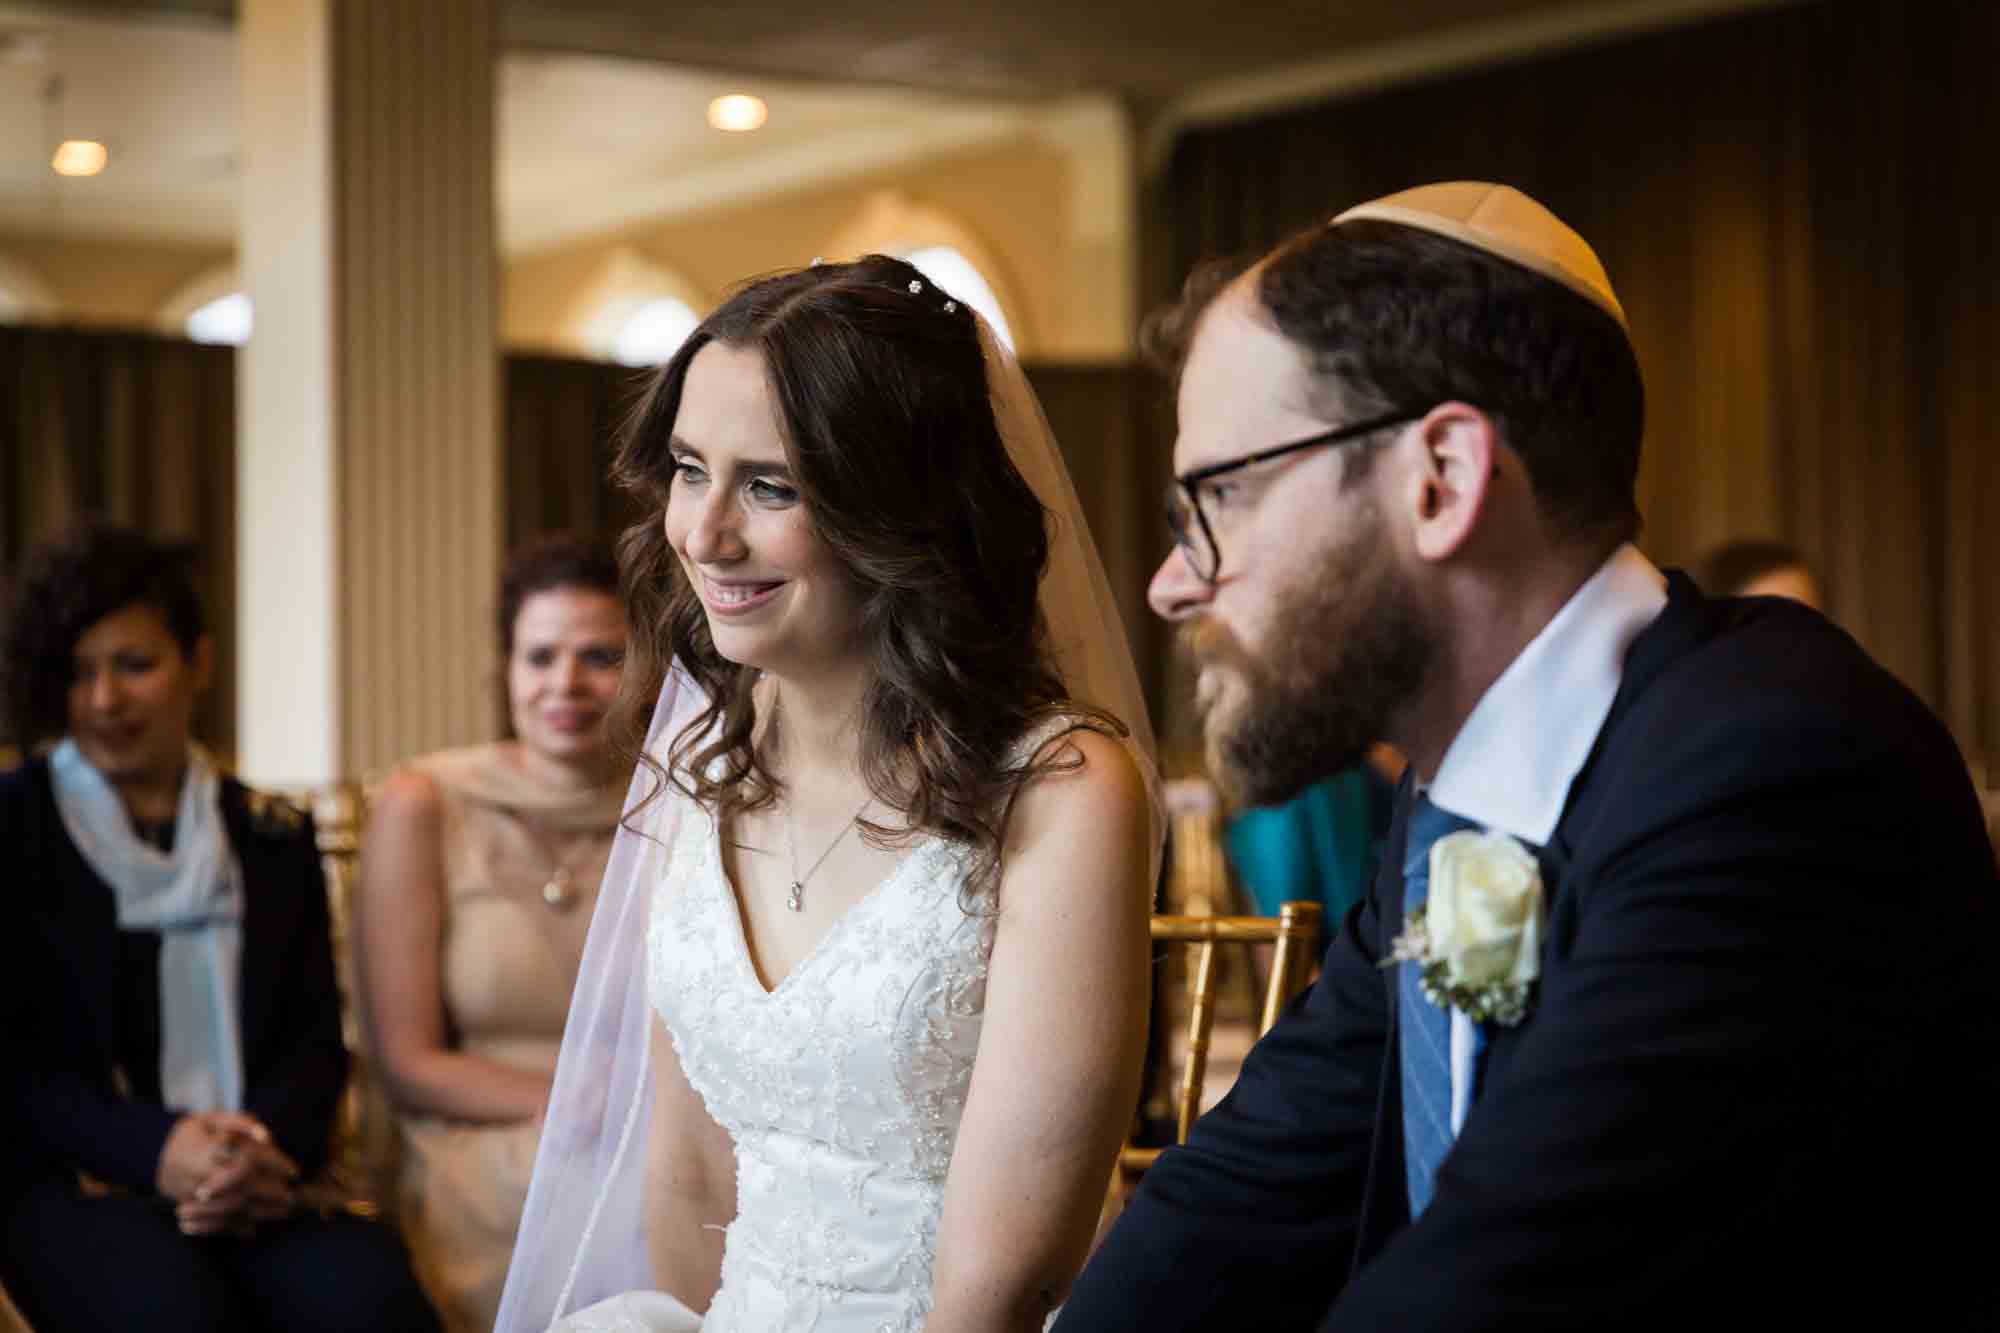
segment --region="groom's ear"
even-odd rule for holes
[[[1476,530],[1490,494],[1503,451],[1495,424],[1484,412],[1467,404],[1449,401],[1430,410],[1413,431],[1417,458],[1405,476],[1404,493],[1415,551],[1425,561],[1444,561],[1458,553]]]

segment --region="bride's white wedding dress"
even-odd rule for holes
[[[718,832],[711,819],[705,837],[682,838],[648,915],[648,994],[670,1034],[687,1080],[735,1143],[739,1214],[726,1230],[720,1289],[704,1318],[659,1293],[627,1293],[558,1322],[561,1333],[765,1333],[809,1329],[845,1333],[917,1333],[929,1311],[936,1240],[946,1176],[966,1100],[982,1019],[994,918],[961,905],[965,852],[934,837],[916,842],[888,876],[841,917],[808,955],[768,992],[752,966],[737,901],[723,870]]]

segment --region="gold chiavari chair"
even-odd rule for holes
[[[1186,1142],[1200,1110],[1216,1009],[1217,948],[1224,944],[1272,944],[1271,962],[1255,1031],[1261,1037],[1277,1020],[1285,1007],[1307,984],[1318,956],[1322,911],[1318,903],[1299,901],[1283,903],[1279,917],[1162,915],[1152,918],[1151,935],[1157,944],[1192,944],[1193,952],[1185,1053],[1174,1101],[1176,1143]],[[1119,1156],[1120,1184],[1127,1189],[1158,1157],[1162,1149],[1127,1144]]]
[[[1163,888],[1162,911],[1151,919],[1151,936],[1156,946],[1189,946],[1186,957],[1162,957],[1154,992],[1156,1030],[1162,1037],[1159,1067],[1146,1092],[1142,1116],[1148,1124],[1162,1124],[1171,1110],[1175,1143],[1185,1142],[1203,1106],[1218,1015],[1226,1008],[1234,1045],[1262,1035],[1310,978],[1318,956],[1323,910],[1314,902],[1287,902],[1277,918],[1230,914],[1240,898],[1231,880],[1223,842],[1223,809],[1220,795],[1191,756],[1168,767],[1185,775],[1167,783],[1163,793],[1169,819],[1170,874]],[[1121,1150],[1102,1219],[1108,1224],[1139,1177],[1158,1157],[1162,1149],[1129,1141]],[[1268,967],[1260,996],[1253,980],[1260,961]],[[1224,967],[1221,946],[1241,946]]]
[[[373,1076],[363,1034],[353,956],[352,907],[368,803],[363,784],[349,781],[314,789],[307,796],[313,812],[317,843],[325,876],[336,973],[342,997],[342,1035],[350,1055],[350,1076],[336,1117],[333,1148],[326,1177],[331,1203],[358,1216],[381,1216],[393,1170],[397,1143],[394,1115],[378,1082]]]

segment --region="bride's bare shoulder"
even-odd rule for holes
[[[1043,740],[1036,752],[1037,772],[1024,783],[1008,820],[1006,860],[1017,868],[1033,866],[1030,876],[1003,871],[1003,899],[1009,884],[1019,881],[1047,882],[1044,872],[1059,863],[1076,872],[1099,874],[1147,862],[1146,840],[1151,826],[1151,795],[1139,761],[1124,740],[1090,726],[1077,726]]]
[[[1023,799],[1032,793],[1061,791],[1068,800],[1085,791],[1109,799],[1145,799],[1145,785],[1138,762],[1127,741],[1088,721],[1078,719],[1050,727],[1051,733],[1035,743],[1034,762],[1041,770],[1023,787]]]

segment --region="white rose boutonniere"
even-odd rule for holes
[[[1408,914],[1405,931],[1394,940],[1385,967],[1409,960],[1420,964],[1422,992],[1441,1008],[1459,1008],[1475,1021],[1514,1026],[1525,1018],[1533,988],[1539,976],[1544,905],[1540,868],[1534,856],[1515,838],[1496,832],[1462,831],[1439,838],[1430,849],[1429,903]]]

